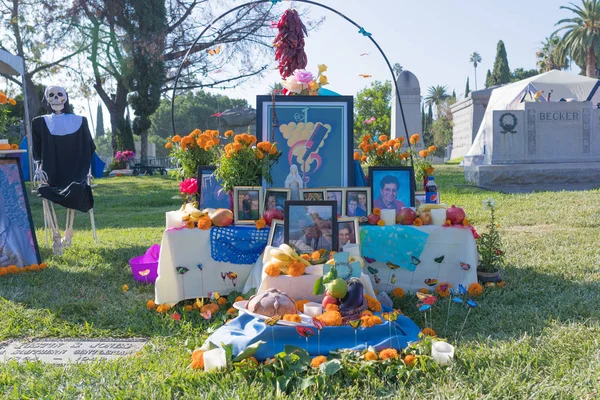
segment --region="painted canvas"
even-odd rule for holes
[[[41,262],[25,186],[21,170],[19,158],[0,158],[0,267],[15,265],[20,268]]]

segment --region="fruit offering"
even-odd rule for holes
[[[269,250],[270,260],[263,265],[263,270],[270,276],[277,276],[280,274],[295,276],[299,276],[303,274],[306,267],[307,266],[311,265],[309,261],[299,256],[297,252],[290,246],[286,244],[282,244],[278,247],[273,247]]]

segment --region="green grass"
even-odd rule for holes
[[[600,249],[598,245],[600,236],[600,191],[520,194],[500,194],[474,188],[465,182],[460,168],[449,165],[435,167],[443,203],[463,205],[473,225],[481,229],[487,221],[487,215],[480,202],[491,195],[499,202],[498,218],[506,249],[508,265],[503,274],[508,285],[503,289],[487,290],[480,299],[480,307],[471,312],[462,337],[457,344],[457,361],[449,368],[411,375],[408,379],[394,379],[392,375],[354,377],[341,372],[328,379],[326,387],[296,393],[293,397],[311,399],[318,396],[347,399],[385,397],[401,398],[534,399],[546,398],[565,399],[598,398],[600,394]],[[76,216],[73,246],[59,259],[46,249],[43,230],[36,230],[42,256],[51,266],[43,271],[0,277],[0,341],[52,337],[75,338],[113,337],[144,337],[150,340],[139,355],[114,361],[65,366],[36,363],[19,364],[14,362],[0,364],[0,398],[77,398],[233,398],[258,399],[275,397],[275,391],[260,369],[249,375],[226,373],[207,374],[187,369],[190,350],[202,343],[207,330],[197,312],[177,322],[146,310],[145,302],[153,297],[153,287],[136,284],[130,274],[128,259],[143,253],[151,244],[160,242],[164,224],[164,212],[178,207],[176,181],[156,177],[98,179],[95,194],[99,245],[93,244],[88,217],[80,213]],[[448,337],[452,341],[465,316],[457,309],[450,321]],[[403,299],[402,309],[419,324],[423,322],[415,310],[414,299]],[[43,226],[40,200],[32,197],[31,204],[36,227]],[[445,313],[434,314],[433,328],[442,331]],[[124,294],[120,287],[126,283],[131,289]],[[59,216],[63,227],[65,213],[60,209]]]

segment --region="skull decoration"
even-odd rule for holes
[[[54,112],[59,113],[63,112],[63,110],[68,99],[65,89],[59,86],[50,86],[46,88],[44,96],[47,102],[51,107]]]

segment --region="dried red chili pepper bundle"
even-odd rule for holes
[[[306,28],[300,19],[297,11],[293,9],[287,9],[284,13],[278,23],[278,34],[274,42],[276,49],[275,58],[279,63],[280,76],[284,79],[293,74],[296,69],[304,69],[307,64],[307,57],[304,48],[305,44],[304,40],[304,36],[308,36]]]

